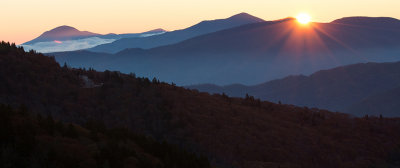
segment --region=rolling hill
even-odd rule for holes
[[[359,116],[369,115],[399,117],[400,113],[397,113],[400,109],[397,105],[398,91],[397,87],[400,87],[400,61],[393,63],[367,63],[357,64],[319,71],[308,76],[301,75],[295,76],[290,76],[280,79],[271,81],[253,86],[237,85],[218,86],[210,84],[187,86],[190,88],[212,93],[225,93],[228,95],[238,97],[244,97],[247,93],[261,99],[275,102],[279,102],[301,106],[314,107],[331,110],[344,112]]]

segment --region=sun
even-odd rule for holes
[[[302,24],[308,24],[311,20],[311,16],[309,14],[305,13],[300,13],[300,14],[296,16],[297,21]]]

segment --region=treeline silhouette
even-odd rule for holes
[[[110,71],[98,72],[92,69],[77,69],[59,65],[52,57],[48,57],[34,51],[26,52],[20,47],[2,41],[0,45],[0,103],[6,104],[5,108],[14,110],[15,115],[11,119],[1,118],[10,122],[29,125],[15,130],[29,132],[18,134],[31,137],[15,139],[32,139],[36,143],[27,148],[35,153],[26,152],[18,153],[14,147],[25,146],[15,141],[4,150],[14,150],[13,154],[2,155],[2,163],[15,163],[16,159],[23,160],[25,164],[46,154],[44,150],[56,144],[61,157],[69,159],[89,158],[90,162],[79,162],[65,163],[67,168],[72,164],[82,164],[86,167],[95,166],[130,166],[145,167],[134,164],[145,158],[150,159],[152,164],[159,163],[168,168],[171,162],[177,166],[196,167],[207,167],[207,159],[199,156],[207,156],[212,165],[220,167],[349,167],[400,167],[400,119],[394,118],[374,117],[354,118],[342,113],[335,113],[324,110],[261,101],[248,94],[245,99],[228,97],[224,94],[212,95],[182,88],[153,79],[137,77],[133,74],[125,74]],[[20,113],[21,106],[27,110],[31,117],[23,117]],[[146,154],[143,158],[137,158],[133,151]],[[51,146],[44,148],[35,148],[40,143]],[[137,135],[145,135],[151,137],[140,140]],[[90,151],[98,151],[95,158]],[[62,152],[71,150],[74,155],[66,156],[70,152]],[[13,131],[15,129],[5,129],[1,132]],[[53,164],[57,163],[44,160],[44,163]],[[52,130],[52,120],[57,123]],[[81,150],[82,154],[76,154]]]

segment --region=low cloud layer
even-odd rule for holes
[[[60,41],[42,42],[36,43],[32,45],[22,45],[26,51],[28,51],[32,49],[43,53],[57,52],[70,51],[86,49],[94,47],[103,44],[110,43],[116,40],[117,39],[104,39],[97,37],[90,37],[92,38],[88,38],[76,40]]]

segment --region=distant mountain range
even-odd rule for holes
[[[252,86],[248,86],[237,84],[233,85],[221,86],[210,84],[196,85],[188,86],[187,88],[195,89],[206,92],[215,93],[224,93],[230,96],[243,97],[248,94],[264,100],[279,102],[301,106],[314,107],[336,111],[346,112],[357,116],[372,115],[379,116],[380,114],[391,117],[395,116],[400,118],[400,107],[399,103],[400,93],[400,62],[394,63],[364,63],[340,67],[328,70],[324,70],[314,73],[309,76],[297,75],[299,76],[291,76]]]
[[[264,20],[250,15],[246,13],[241,13],[225,19],[220,19],[207,21],[203,21],[197,24],[185,29],[168,32],[159,36],[155,36],[146,38],[126,38],[116,41],[112,43],[100,45],[88,50],[95,52],[116,53],[125,49],[130,48],[138,48],[147,49],[176,43],[201,35],[214,32],[225,29],[236,27],[242,25],[253,23],[263,22]]]
[[[114,34],[112,33],[104,35],[99,34],[86,31],[80,31],[75,28],[68,26],[61,26],[46,32],[40,36],[21,45],[28,50],[33,49],[42,53],[56,52],[73,51],[87,49],[91,48],[90,51],[110,53],[115,53],[128,48],[150,48],[177,43],[193,37],[246,24],[252,23],[263,22],[264,20],[250,15],[246,13],[241,13],[225,19],[220,19],[208,21],[203,21],[186,29],[178,30],[166,33],[166,31],[162,29],[157,29],[142,33],[120,34]],[[160,36],[153,36],[155,35],[162,35]]]
[[[178,43],[149,49],[132,48],[113,54],[98,53],[85,51],[57,53],[52,53],[60,63],[65,62],[74,67],[90,67],[100,70],[112,69],[128,73],[134,72],[141,76],[156,77],[164,81],[173,82],[179,85],[186,85],[208,83],[223,85],[237,83],[252,85],[294,74],[301,74],[308,75],[319,70],[357,63],[368,62],[391,62],[400,60],[400,20],[389,18],[349,17],[337,20],[330,23],[311,23],[307,25],[299,25],[295,19],[290,18],[274,21],[259,22],[255,18],[256,23],[252,23],[197,36]],[[156,40],[173,32],[163,34],[139,40],[152,39]],[[127,41],[123,43],[127,46],[135,43]],[[243,13],[235,16],[243,16]]]
[[[86,31],[80,31],[74,27],[66,26],[60,26],[44,33],[38,37],[30,41],[23,43],[22,46],[28,50],[32,49],[43,53],[65,51],[71,51],[91,48],[101,44],[110,43],[116,40],[123,38],[128,38],[135,37],[139,38],[142,37],[146,37],[154,35],[158,35],[167,32],[162,29],[157,29],[141,33],[119,34],[110,33],[110,34],[103,35]]]

